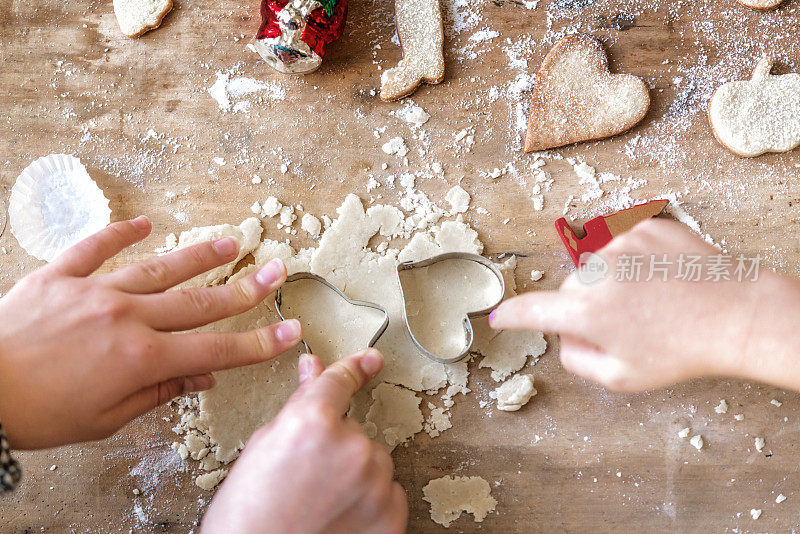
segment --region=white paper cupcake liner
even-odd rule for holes
[[[38,259],[50,262],[66,249],[108,225],[110,221],[109,201],[91,178],[80,160],[70,155],[54,154],[37,159],[21,173],[12,189],[9,202],[9,217],[12,233],[27,252]]]

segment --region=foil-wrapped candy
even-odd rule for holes
[[[253,44],[256,50],[269,65],[282,73],[303,74],[313,72],[321,65],[326,46],[339,38],[343,32],[348,8],[348,0],[262,0],[261,9],[262,22]]]

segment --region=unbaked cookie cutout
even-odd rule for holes
[[[726,83],[716,90],[711,99],[708,114],[712,130],[719,143],[735,154],[746,157],[754,157],[769,152],[787,152],[800,145],[800,74],[771,75],[774,59],[765,56],[757,64],[751,79]]]

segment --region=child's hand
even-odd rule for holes
[[[299,364],[300,386],[276,418],[253,435],[214,499],[203,521],[201,532],[206,534],[235,532],[242,534],[267,532],[370,533],[392,534],[406,532],[408,509],[405,492],[393,478],[394,464],[388,451],[380,444],[370,441],[356,422],[344,415],[349,409],[352,396],[379,372],[383,365],[383,357],[372,349],[337,362],[325,369],[316,357],[304,355]]]
[[[150,224],[145,217],[113,224],[63,253],[56,261],[23,279],[0,302],[0,419],[13,449],[39,448],[106,437],[137,416],[178,395],[211,388],[215,382],[210,372],[270,360],[299,342],[302,328],[295,320],[245,333],[170,333],[192,329],[252,308],[282,284],[287,274],[281,261],[273,262],[235,283],[227,286],[166,292],[169,288],[236,258],[238,245],[232,237],[201,244],[102,275],[88,277],[108,259],[150,234]]]
[[[613,390],[632,391],[652,389],[695,377],[711,375],[729,375],[762,380],[777,385],[800,389],[797,352],[797,325],[800,318],[800,288],[797,281],[768,272],[760,271],[758,281],[706,281],[707,271],[703,269],[701,282],[677,280],[679,257],[696,255],[715,256],[720,253],[675,222],[653,219],[642,223],[628,233],[616,238],[599,253],[609,264],[609,273],[603,281],[590,285],[581,284],[575,272],[567,278],[559,291],[529,293],[510,300],[501,305],[491,317],[492,328],[539,330],[561,334],[561,363],[571,372],[600,383]],[[639,281],[616,281],[615,267],[638,255],[644,260]],[[669,262],[666,282],[655,262],[654,278],[648,282],[652,254],[659,263],[665,254]],[[734,275],[735,260],[729,271]]]

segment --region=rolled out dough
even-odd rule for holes
[[[465,362],[449,365],[434,363],[423,356],[410,341],[402,321],[402,301],[396,275],[396,262],[422,259],[439,253],[460,251],[480,254],[482,247],[475,231],[461,221],[444,221],[427,231],[409,235],[417,223],[393,206],[375,205],[366,210],[356,195],[349,195],[338,210],[339,217],[322,234],[317,248],[296,251],[287,244],[266,239],[252,252],[256,263],[229,277],[229,284],[276,257],[283,260],[289,273],[309,271],[324,277],[351,298],[376,302],[389,310],[390,325],[376,346],[385,356],[386,364],[382,372],[354,398],[349,415],[362,425],[374,425],[375,438],[392,448],[422,430],[423,422],[416,391],[434,392],[446,387],[448,398],[467,391],[468,370]],[[271,361],[252,366],[215,373],[217,384],[212,390],[199,394],[199,409],[187,410],[182,417],[182,426],[207,438],[210,454],[222,465],[233,460],[253,432],[274,417],[297,386],[297,357],[301,349],[294,349]],[[516,333],[504,332],[508,337],[491,350],[510,350],[507,354],[494,353],[492,366],[510,374],[522,367],[528,354],[537,356],[545,350],[542,335],[516,337]],[[275,322],[278,317],[273,305],[274,296],[269,296],[254,310],[212,325],[210,330],[243,331]],[[332,343],[310,340],[310,345],[320,352],[326,364],[360,347],[364,342],[341,335]],[[411,238],[402,250],[390,248],[378,254],[367,247],[375,235]],[[320,325],[335,318],[325,306],[319,306],[313,317],[310,309],[304,312],[309,324]],[[497,333],[487,328],[476,332],[478,345],[488,347]],[[306,329],[329,332],[348,330],[337,324]],[[437,424],[437,428],[444,431],[449,425]],[[213,461],[207,461],[209,467],[217,467]],[[209,277],[209,284],[217,277]]]
[[[445,476],[431,481],[423,488],[423,499],[431,504],[430,514],[433,521],[447,527],[465,512],[473,514],[475,522],[482,522],[488,513],[495,509],[497,502],[491,495],[491,490],[487,481],[480,477]]]
[[[400,280],[403,288],[408,320],[411,331],[423,347],[433,354],[443,357],[454,357],[465,350],[466,336],[463,323],[468,313],[488,308],[497,302],[501,296],[501,285],[493,273],[485,267],[475,262],[461,259],[450,259],[426,267],[400,271]]]

